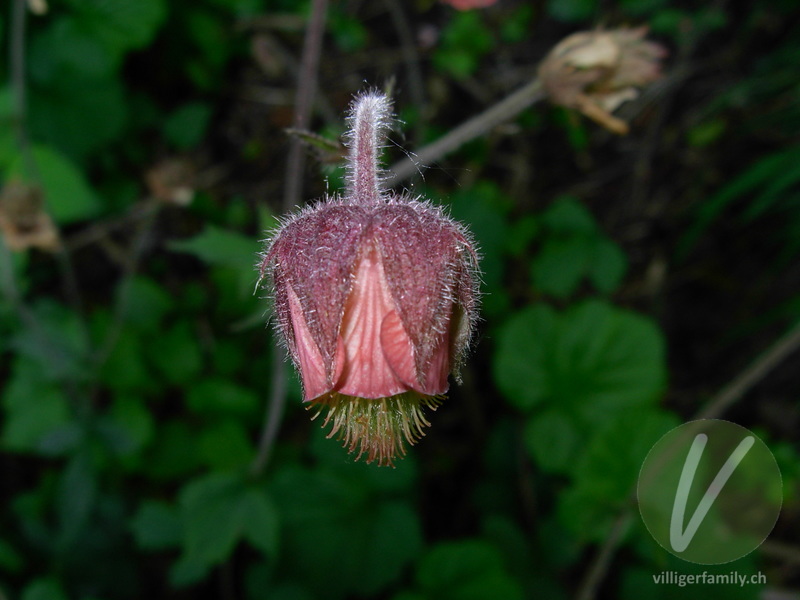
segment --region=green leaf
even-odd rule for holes
[[[184,477],[193,471],[199,466],[200,462],[197,450],[197,441],[195,433],[191,431],[185,421],[174,420],[161,424],[152,449],[152,453],[148,453],[148,461],[149,467],[146,474],[151,477],[158,479],[173,480],[180,477]]]
[[[89,456],[86,452],[79,452],[69,461],[59,480],[57,502],[56,506],[60,525],[59,542],[62,548],[66,548],[74,543],[78,535],[83,531],[87,524],[97,496],[97,486],[96,475]]]
[[[213,469],[232,471],[246,467],[252,459],[254,454],[254,449],[247,432],[242,424],[233,420],[224,420],[213,423],[204,431],[200,435],[198,441],[198,450],[205,463]]]
[[[123,308],[121,316],[126,322],[149,331],[160,331],[160,325],[164,317],[176,304],[174,298],[160,285],[149,277],[138,275],[124,281],[117,289],[116,302],[122,304]]]
[[[87,24],[97,38],[101,39],[110,50],[120,52],[145,46],[149,43],[166,17],[167,7],[165,0],[67,0],[78,13],[81,20]]]
[[[641,408],[617,413],[611,421],[596,429],[585,452],[579,461],[574,472],[574,484],[560,497],[558,510],[559,518],[569,530],[585,539],[598,540],[604,539],[610,526],[622,508],[634,501],[635,484],[642,464],[649,451],[662,435],[676,426],[678,421],[675,415],[653,408]]]
[[[504,394],[507,400],[519,409],[528,410],[550,395],[548,369],[549,369],[547,352],[552,345],[552,338],[555,334],[559,321],[558,316],[552,308],[544,304],[537,304],[513,315],[501,328],[494,360],[494,376],[497,384]]]
[[[209,264],[252,270],[256,259],[256,255],[260,248],[257,241],[237,232],[225,230],[207,224],[205,230],[198,235],[190,239],[171,242],[168,247],[174,251],[189,253]]]
[[[271,501],[261,489],[247,487],[239,475],[215,473],[194,480],[180,492],[180,505],[183,528],[183,553],[181,571],[192,570],[192,564],[198,568],[197,572],[226,560],[240,539],[245,538],[265,553],[273,554],[277,551],[278,535],[278,514]]]
[[[185,557],[189,562],[208,567],[226,560],[234,548],[241,534],[239,517],[235,512],[242,485],[241,479],[237,475],[214,473],[195,480],[184,487],[180,494],[180,508],[183,527],[183,548]]]
[[[702,148],[710,145],[717,141],[728,129],[729,126],[726,120],[718,117],[714,119],[702,121],[690,129],[687,133],[687,141],[689,145]]]
[[[148,347],[141,338],[138,331],[130,327],[125,327],[119,334],[108,358],[101,368],[100,373],[100,379],[113,389],[126,393],[133,391],[149,390],[154,389],[154,379],[145,361],[145,356]]]
[[[198,340],[189,321],[178,321],[161,335],[158,342],[159,348],[159,353],[149,355],[150,361],[156,371],[160,372],[167,382],[173,385],[187,385],[195,381],[203,366],[203,358]]]
[[[532,240],[536,238],[539,234],[541,227],[539,219],[531,215],[526,215],[517,219],[510,225],[505,242],[506,249],[511,254],[515,256],[521,256],[525,251]]]
[[[67,224],[96,216],[100,209],[100,202],[81,172],[70,160],[53,148],[45,146],[33,146],[32,155],[36,170],[36,174],[42,185],[48,210],[55,221],[60,224]],[[26,163],[24,155],[20,154],[11,164],[6,175],[9,178],[18,178],[24,180],[31,180],[26,171]]]
[[[548,0],[547,5],[547,13],[557,20],[567,22],[575,22],[589,20],[594,16],[597,9],[597,0]]]
[[[533,25],[533,20],[536,13],[532,5],[524,4],[515,9],[502,23],[501,34],[501,39],[508,44],[512,44],[521,42],[531,36],[534,30]]]
[[[254,391],[239,386],[225,379],[218,379],[202,379],[190,387],[186,396],[187,406],[193,411],[199,413],[224,414],[251,416],[256,414],[260,406],[259,398]]]
[[[365,597],[375,597],[391,583],[398,579],[407,565],[419,552],[422,546],[421,527],[415,511],[405,502],[381,498],[359,474],[332,473],[325,469],[309,470],[287,468],[277,474],[274,481],[274,492],[285,521],[285,556],[289,576],[301,580],[319,597],[336,599],[355,594]]]
[[[88,376],[90,357],[88,339],[79,315],[72,310],[49,299],[41,299],[31,307],[36,317],[37,325],[24,325],[14,337],[12,342],[19,354],[29,358],[38,364],[40,377],[53,381],[62,381],[66,379],[80,380]]]
[[[54,578],[40,578],[26,586],[21,595],[21,600],[69,600],[60,584]]]
[[[544,401],[548,406],[571,411],[585,426],[601,424],[619,411],[654,403],[664,387],[666,376],[663,339],[659,331],[651,321],[637,314],[614,307],[606,303],[592,300],[583,302],[558,315],[546,305],[535,305],[516,314],[501,328],[494,366],[495,380],[510,403],[524,410]]]
[[[183,536],[181,520],[176,508],[162,502],[149,500],[142,503],[131,523],[131,529],[139,547],[148,550],[160,550],[180,545]]]
[[[583,437],[576,429],[574,421],[564,412],[555,409],[551,409],[543,413],[532,416],[526,425],[524,436],[525,444],[529,452],[543,470],[551,472],[562,473],[570,471],[576,450]]]
[[[239,507],[244,539],[267,556],[273,556],[277,554],[279,542],[278,529],[279,515],[276,507],[270,498],[263,490],[254,488],[245,491],[239,502]]]
[[[562,321],[553,346],[549,387],[552,391],[554,404],[574,407],[587,423],[600,424],[618,411],[654,403],[665,387],[666,369],[664,357],[664,343],[661,333],[649,319],[626,310],[616,308],[604,302],[591,300],[578,304],[562,315]]]
[[[104,77],[113,75],[120,62],[120,57],[109,52],[103,43],[87,28],[85,20],[65,16],[54,20],[48,29],[32,38],[29,59],[29,70],[33,81],[45,84],[61,78],[70,78],[77,73],[83,77]]]
[[[103,430],[111,447],[121,456],[129,456],[139,452],[153,439],[156,427],[152,413],[145,405],[141,397],[132,395],[120,395],[114,401],[108,414],[107,426]]]
[[[13,451],[36,451],[40,449],[43,440],[50,433],[70,423],[70,412],[67,402],[59,388],[41,379],[40,371],[35,364],[27,360],[20,359],[15,362],[12,375],[2,395],[2,401],[5,413],[0,438],[4,447]]]
[[[757,161],[700,205],[694,222],[678,244],[678,256],[684,258],[689,253],[712,222],[716,219],[734,202],[758,190],[766,188],[777,180],[784,182],[788,180],[787,185],[797,181],[799,175],[794,167],[800,160],[800,146],[796,146],[787,150],[771,154]]]
[[[593,246],[588,275],[596,289],[603,293],[613,293],[619,286],[627,269],[627,260],[625,255],[616,243],[605,237],[598,237]]]
[[[80,74],[74,74],[67,77],[59,77],[39,87],[32,87],[28,116],[32,137],[46,142],[71,158],[83,161],[86,157],[122,135],[128,120],[128,99],[121,79],[113,76],[97,77]]]
[[[433,56],[433,63],[439,71],[449,74],[457,78],[463,78],[472,74],[478,66],[481,58],[489,52],[496,45],[492,33],[483,21],[477,10],[455,13],[442,33],[441,41]]]
[[[537,290],[559,298],[565,298],[574,292],[589,267],[592,257],[593,244],[591,239],[584,236],[571,236],[567,237],[551,237],[546,240],[540,251],[531,262],[531,274],[533,285]]]
[[[544,227],[554,233],[567,234],[578,234],[591,235],[596,233],[597,227],[594,217],[577,198],[570,196],[561,196],[552,202],[542,216],[542,223]]]
[[[503,564],[502,556],[495,547],[488,543],[478,540],[461,540],[461,541],[441,543],[429,550],[422,558],[417,569],[417,581],[427,597],[439,600],[477,600],[481,598],[490,598],[498,600],[520,600],[524,597],[523,592],[518,583],[508,575]]]
[[[204,138],[212,112],[211,107],[205,103],[195,102],[183,106],[168,116],[163,126],[164,135],[178,150],[187,150],[193,148]]]
[[[22,556],[11,544],[0,538],[0,570],[7,572],[15,573],[19,571],[24,564],[24,560]]]
[[[369,31],[364,25],[361,20],[343,11],[334,5],[329,12],[328,23],[328,29],[332,34],[337,45],[343,52],[350,53],[356,52],[364,49],[369,39]]]
[[[645,16],[658,10],[663,8],[667,2],[664,0],[620,0],[620,5],[627,14],[634,16]]]
[[[505,249],[508,238],[508,223],[505,215],[508,202],[496,185],[483,181],[471,188],[453,194],[451,214],[454,218],[469,225],[480,249],[481,257],[482,283],[485,292],[483,309],[490,314],[501,314],[508,309],[508,300],[503,281],[506,263],[505,256]]]

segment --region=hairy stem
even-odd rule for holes
[[[390,109],[389,101],[386,96],[376,93],[368,93],[358,97],[354,103],[351,116],[351,128],[350,149],[348,161],[348,186],[347,195],[360,203],[369,204],[377,201],[380,196],[380,169],[378,156],[382,142],[383,134]]]

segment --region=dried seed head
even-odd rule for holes
[[[0,193],[0,229],[10,250],[19,251],[34,247],[47,251],[55,251],[59,246],[59,234],[50,216],[45,210],[44,196],[40,188],[18,181],[12,180],[7,182]]]
[[[404,442],[415,443],[428,425],[423,409],[436,409],[448,387],[448,373],[456,373],[472,336],[477,315],[477,255],[469,232],[431,203],[383,190],[378,156],[390,116],[390,103],[384,95],[369,93],[357,97],[349,117],[347,187],[344,197],[327,197],[285,219],[268,243],[260,264],[261,275],[270,278],[279,330],[302,380],[306,402],[329,411],[323,424],[332,426],[331,435],[339,434],[348,448],[382,464],[391,464],[395,456],[404,454]]]
[[[666,55],[666,49],[659,44],[643,39],[648,29],[642,28],[626,28],[604,31],[581,32],[569,36],[556,45],[539,66],[539,77],[552,102],[577,110],[615,133],[624,134],[629,130],[627,124],[610,114],[624,102],[636,98],[641,88],[661,77],[661,62]]]

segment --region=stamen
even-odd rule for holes
[[[349,453],[357,452],[355,460],[359,460],[366,453],[366,463],[377,461],[380,466],[394,466],[393,460],[406,454],[405,443],[413,445],[425,435],[424,429],[430,425],[424,414],[425,409],[436,410],[445,396],[426,396],[412,391],[386,398],[372,399],[354,397],[332,392],[313,401],[309,408],[317,409],[314,419],[327,407],[328,411],[321,427],[331,426],[327,438],[337,435]]]

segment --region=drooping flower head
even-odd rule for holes
[[[379,154],[391,114],[388,97],[377,93],[365,93],[355,98],[349,119],[347,171],[347,184],[344,196],[327,197],[285,218],[267,244],[260,263],[261,276],[270,278],[279,331],[302,381],[305,401],[327,412],[324,425],[332,424],[329,437],[338,434],[350,451],[383,465],[405,453],[404,442],[415,443],[429,424],[423,410],[437,408],[448,389],[448,374],[457,372],[473,333],[477,312],[477,257],[470,233],[432,203],[382,189]]]

